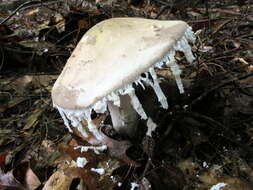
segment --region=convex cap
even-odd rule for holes
[[[73,52],[59,77],[53,87],[52,94],[53,103],[57,107],[65,121],[65,125],[68,125],[69,119],[74,127],[79,125],[80,120],[85,119],[90,123],[91,122],[90,115],[92,109],[100,113],[106,112],[107,101],[112,101],[115,105],[120,106],[120,102],[119,95],[129,95],[133,106],[137,112],[144,119],[148,119],[134,92],[133,83],[140,84],[144,88],[143,83],[152,86],[160,102],[165,109],[168,107],[166,98],[161,89],[154,68],[160,68],[165,65],[169,66],[174,75],[180,92],[183,93],[183,86],[180,77],[180,70],[175,60],[175,51],[183,51],[189,63],[194,60],[188,41],[194,42],[195,37],[190,27],[184,21],[163,21],[139,18],[113,18],[101,22],[92,27],[82,38]],[[152,77],[152,81],[148,78],[149,73]]]

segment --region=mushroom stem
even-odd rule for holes
[[[119,134],[126,135],[130,137],[133,137],[135,133],[136,127],[138,123],[138,115],[131,104],[131,98],[127,95],[121,95],[120,98],[120,107],[119,107],[115,105],[111,101],[107,102],[108,108],[111,116],[112,122],[114,128]]]

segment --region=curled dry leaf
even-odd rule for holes
[[[81,153],[79,149],[75,149],[76,146],[72,146],[66,145],[61,144],[59,147],[59,151],[64,155],[68,155],[72,160],[76,161],[78,157],[85,157],[89,163],[93,163],[94,165],[94,166],[100,161],[104,159],[105,159],[105,155],[103,154],[96,155],[93,151],[89,151]]]
[[[25,177],[27,185],[29,188],[29,189],[33,190],[37,189],[40,185],[41,183],[37,176],[35,175],[31,168],[28,168],[27,172],[26,173],[26,177]]]
[[[104,189],[112,189],[114,184],[110,177],[115,169],[119,167],[123,163],[115,159],[111,158],[109,155],[102,152],[98,150],[94,152],[93,148],[97,148],[88,144],[83,142],[81,146],[79,141],[78,144],[76,140],[72,140],[68,145],[62,145],[58,148],[63,155],[67,155],[70,157],[66,157],[63,161],[59,163],[58,168],[63,171],[65,175],[72,179],[77,178],[81,179],[86,185],[89,189],[93,190],[101,189],[102,185]],[[121,147],[120,141],[116,141],[114,142],[110,142],[108,148],[109,154],[119,155]],[[76,164],[72,164],[66,167],[66,159],[71,163],[71,160],[77,161],[78,158],[84,158],[88,162],[82,167],[76,167]],[[91,147],[83,151],[81,147]],[[112,150],[109,150],[109,147],[112,147]],[[98,173],[102,170],[103,172]],[[46,188],[42,190],[47,190]],[[118,149],[118,152],[115,150]],[[61,181],[58,182],[61,183]]]
[[[124,140],[116,140],[107,136],[103,133],[102,133],[104,140],[105,143],[108,147],[108,153],[111,157],[119,159],[126,162],[126,163],[131,164],[137,166],[138,164],[130,158],[128,157],[126,153],[127,149],[129,149],[132,144],[128,141]]]
[[[101,136],[102,136],[104,140],[103,144],[107,146],[108,153],[111,157],[119,159],[126,162],[127,163],[132,164],[137,166],[137,164],[126,155],[126,151],[132,144],[131,145],[130,141],[122,140],[117,140],[112,138],[105,134],[109,132],[103,132],[106,131],[102,129],[101,132]],[[84,137],[79,131],[74,128],[74,132],[80,137],[86,141],[92,144],[97,141],[94,135],[89,131],[87,131],[88,137]],[[94,122],[97,126],[103,120],[106,118],[103,116],[102,116],[95,120],[94,121]],[[111,127],[108,125],[104,127],[104,129],[108,129]],[[84,123],[84,125],[86,125],[85,121],[83,121]]]
[[[80,179],[80,182],[81,181],[79,185],[83,182],[88,189],[91,190],[95,190],[106,189],[104,190],[112,189],[113,185],[112,181],[109,177],[114,169],[110,169],[118,166],[119,165],[115,163],[111,163],[114,161],[108,160],[110,161],[103,161],[101,164],[97,162],[94,163],[90,162],[82,168],[76,166],[75,162],[71,161],[71,158],[66,157],[59,163],[58,167],[58,171],[53,174],[49,179],[43,188],[43,190],[51,190],[55,189],[60,190],[68,190],[71,185],[73,179]],[[72,148],[68,148],[66,146],[64,151],[69,153],[73,157],[81,156],[84,157],[84,155],[88,155],[90,153],[81,153],[76,150],[72,151],[70,149]],[[106,166],[110,167],[109,169],[105,168],[102,169],[106,172],[101,174],[97,173],[95,169],[101,169]],[[67,159],[70,162],[66,162]],[[104,165],[104,162],[108,163]],[[67,166],[66,163],[70,163]],[[92,167],[93,169],[95,171],[92,171]],[[92,158],[90,157],[89,157],[90,160]],[[88,160],[88,156],[87,159]]]
[[[20,164],[12,170],[6,173],[2,173],[4,172],[0,169],[0,190],[33,190],[37,188],[40,184],[40,181],[30,168],[29,166],[29,162],[24,162]]]

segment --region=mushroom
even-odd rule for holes
[[[92,111],[99,113],[104,113],[109,110],[112,120],[113,128],[121,134],[133,137],[139,114],[142,120],[147,120],[147,135],[151,136],[152,131],[156,129],[156,124],[147,115],[135,93],[134,84],[142,86],[145,90],[145,85],[149,85],[153,88],[158,100],[164,109],[168,108],[167,100],[159,85],[159,80],[155,70],[167,66],[170,68],[175,78],[180,93],[184,93],[184,89],[180,76],[181,71],[175,60],[175,51],[182,51],[185,55],[187,61],[191,63],[194,59],[188,41],[194,42],[195,38],[194,34],[189,26],[184,21],[165,21],[137,18],[112,18],[101,22],[92,27],[81,39],[54,85],[52,91],[52,98],[54,106],[59,110],[60,114],[64,121],[70,132],[72,132],[71,126],[77,128],[85,138],[88,136],[88,132],[93,134],[99,143],[92,144],[103,144],[103,136],[98,128],[93,122],[91,118]],[[87,120],[87,128],[82,125],[83,120]]]

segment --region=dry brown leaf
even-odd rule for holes
[[[69,190],[69,188],[72,182],[73,178],[66,175],[61,171],[55,171],[57,172],[53,173],[44,186],[42,190]]]
[[[29,189],[34,190],[38,188],[39,187],[41,183],[39,179],[38,178],[31,169],[32,168],[28,168],[26,175],[26,179],[27,187],[28,185]]]
[[[40,182],[38,178],[29,167],[29,162],[24,162],[20,164],[12,170],[6,173],[2,173],[4,172],[0,169],[0,190],[33,190],[37,188],[40,184]]]

